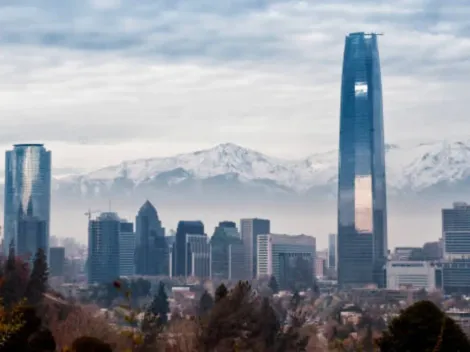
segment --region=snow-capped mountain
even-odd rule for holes
[[[334,193],[336,189],[338,161],[336,151],[313,154],[304,159],[288,160],[273,157],[230,143],[219,145],[213,148],[170,157],[134,160],[97,170],[87,174],[70,176],[55,181],[55,188],[57,192],[83,196],[113,194],[131,194],[135,192],[165,191],[176,192],[202,191],[215,190],[219,192],[232,191],[238,194],[258,192],[302,195],[314,192]],[[464,188],[470,190],[470,141],[462,142],[451,142],[444,141],[410,146],[386,145],[387,179],[389,194],[395,194],[408,192],[421,193],[435,190],[460,191]]]

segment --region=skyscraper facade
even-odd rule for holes
[[[51,191],[51,152],[46,150],[42,144],[15,144],[13,150],[6,152],[5,159],[4,228],[4,252],[7,253],[10,245],[14,243],[17,254],[18,250],[16,243],[21,242],[27,246],[27,250],[35,252],[40,247],[49,255],[49,234]],[[28,238],[32,236],[41,238]],[[35,232],[31,229],[35,227]],[[19,242],[18,235],[21,237]]]
[[[387,254],[387,225],[385,157],[381,74],[377,38],[377,34],[362,33],[350,33],[346,38],[343,63],[341,95],[339,153],[338,200],[338,281],[341,286],[360,286],[373,283],[383,287],[385,279],[383,268]]]
[[[247,277],[249,279],[256,277],[257,273],[257,236],[264,234],[270,234],[270,221],[266,219],[253,218],[251,219],[241,219],[240,223],[241,237],[243,243],[246,263]]]
[[[200,221],[179,221],[177,228],[176,235],[175,243],[173,244],[172,255],[172,264],[173,268],[171,269],[172,276],[181,276],[185,277],[190,276],[191,273],[188,272],[186,264],[188,260],[187,255],[187,249],[188,243],[186,239],[187,235],[197,235],[204,236],[207,240],[204,230],[204,224]]]
[[[329,234],[328,241],[328,268],[331,269],[335,270],[336,268],[336,234]]]
[[[136,219],[136,237],[135,260],[135,273],[138,275],[168,275],[168,246],[165,237],[165,229],[163,228],[156,209],[151,202],[146,201],[139,210]]]
[[[112,212],[103,213],[96,219],[89,221],[88,230],[88,283],[102,283],[107,284],[120,277],[120,247],[119,249],[120,241],[121,220],[117,214]]]

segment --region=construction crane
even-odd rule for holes
[[[88,212],[83,213],[85,214],[83,215],[88,216],[88,217],[89,222],[91,220],[91,216],[96,213],[101,213],[101,211],[99,210],[93,210],[89,209]]]

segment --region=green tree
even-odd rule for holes
[[[279,291],[279,286],[277,281],[274,275],[272,275],[268,283],[268,287],[271,289],[274,294],[277,294]]]
[[[4,306],[7,310],[17,303],[23,298],[25,286],[21,276],[20,269],[15,256],[14,248],[12,243],[9,249],[9,254],[7,259],[5,263],[3,281],[0,292],[2,297]]]
[[[199,301],[198,312],[199,312],[199,316],[204,316],[209,313],[212,308],[214,304],[214,301],[211,295],[206,290],[202,295]]]
[[[216,303],[220,301],[222,299],[226,297],[228,293],[228,291],[225,285],[222,282],[217,288],[215,292],[215,301]]]
[[[43,294],[46,292],[48,284],[48,270],[47,259],[44,250],[41,248],[39,248],[35,256],[34,260],[33,267],[26,289],[25,296],[29,303],[33,305],[37,305],[41,302],[43,298]]]
[[[154,297],[151,303],[145,312],[144,321],[149,325],[160,328],[167,323],[168,319],[167,315],[170,311],[168,297],[166,293],[164,284],[160,281],[157,293]]]
[[[437,307],[436,305],[429,301],[419,301],[406,309],[396,318],[392,320],[387,329],[382,336],[377,342],[381,352],[410,351],[424,351],[459,352],[470,351],[470,342],[467,337],[454,320],[450,318]]]

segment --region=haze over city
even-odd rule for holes
[[[0,132],[0,145],[4,149],[21,142],[43,142],[52,153],[53,174],[57,177],[88,172],[127,160],[171,156],[209,148],[229,142],[275,157],[300,160],[314,154],[337,150],[338,145],[341,68],[345,34],[361,30],[385,33],[380,42],[384,106],[385,142],[408,150],[421,143],[440,143],[445,140],[468,142],[468,127],[465,99],[470,86],[468,82],[470,49],[468,19],[470,4],[454,0],[445,2],[427,1],[370,2],[312,1],[245,1],[234,4],[228,1],[174,1],[166,2],[142,1],[70,1],[60,4],[43,1],[6,1],[0,6],[1,44],[0,71],[0,117],[3,127]],[[304,233],[315,236],[320,247],[326,246],[327,234],[336,231],[336,202],[334,194],[326,197],[311,193],[311,199],[285,199],[278,197],[246,201],[225,196],[214,202],[212,189],[207,196],[151,197],[166,229],[174,228],[179,219],[202,219],[209,233],[218,221],[253,216],[271,218],[273,232]],[[399,243],[414,245],[440,238],[440,209],[455,199],[433,191],[429,197],[405,200],[397,196],[389,200],[389,248]],[[53,191],[51,222],[51,235],[72,236],[85,242],[87,234],[85,211],[89,208],[106,210],[111,199],[112,208],[131,221],[145,195],[117,195],[73,200]],[[456,172],[435,179],[452,181],[457,173],[464,182],[467,168],[462,165]],[[337,159],[331,158],[325,164],[337,166]],[[428,165],[413,164],[419,172]],[[464,148],[456,153],[465,161]],[[450,149],[444,144],[435,154]]]

